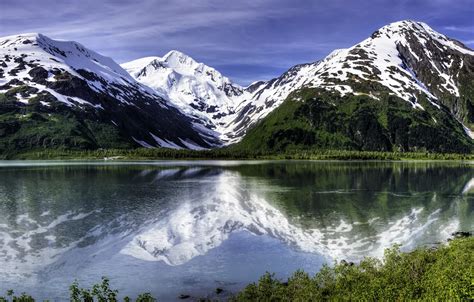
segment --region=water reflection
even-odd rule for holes
[[[228,238],[229,234],[238,230],[245,230],[256,235],[268,235],[301,251],[322,254],[330,258],[357,260],[366,255],[381,257],[385,248],[397,243],[407,248],[413,247],[416,243],[434,243],[446,240],[451,233],[459,229],[464,216],[459,216],[460,207],[467,207],[466,200],[461,194],[466,190],[454,194],[438,191],[439,186],[433,192],[399,191],[390,191],[371,188],[370,194],[364,193],[364,200],[359,197],[365,179],[358,180],[359,189],[316,190],[314,193],[328,198],[332,195],[342,208],[335,212],[330,208],[317,208],[313,213],[289,211],[285,206],[274,202],[282,194],[291,198],[298,196],[302,189],[301,182],[298,187],[276,187],[270,180],[247,178],[235,171],[222,171],[219,175],[210,178],[203,185],[204,190],[199,194],[188,197],[167,212],[164,216],[145,228],[123,249],[122,253],[146,260],[161,260],[170,265],[179,265],[218,246]],[[354,220],[353,209],[345,207],[348,203],[368,213]],[[307,197],[303,202],[311,202],[316,198]],[[383,211],[388,207],[392,208],[390,213]],[[383,203],[377,207],[371,203]],[[363,209],[364,204],[371,208]],[[294,206],[290,201],[288,207]],[[326,217],[318,221],[318,217]]]
[[[76,266],[78,252],[82,259],[91,259],[105,253],[120,254],[146,261],[161,261],[171,266],[179,266],[220,246],[233,233],[244,231],[257,236],[264,235],[275,239],[297,251],[321,254],[329,259],[342,259],[357,260],[366,255],[381,256],[384,248],[399,242],[404,248],[444,241],[454,230],[473,230],[472,169],[467,164],[401,163],[300,163],[269,163],[257,165],[215,166],[199,165],[162,167],[153,165],[115,166],[4,167],[0,169],[0,264],[3,281],[38,278],[46,271],[61,269],[73,273]]]

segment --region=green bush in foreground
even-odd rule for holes
[[[260,278],[259,282],[248,285],[244,290],[234,297],[231,301],[319,301],[323,300],[338,301],[402,301],[413,300],[436,301],[474,301],[474,238],[453,240],[449,245],[442,246],[435,249],[423,248],[407,253],[402,253],[397,246],[386,250],[383,260],[371,258],[366,258],[358,264],[348,263],[344,261],[337,263],[332,267],[326,265],[313,277],[302,271],[296,271],[285,283],[279,280],[269,273]]]
[[[449,244],[440,246],[436,248],[420,248],[408,253],[402,253],[397,246],[386,250],[383,260],[372,258],[366,258],[358,264],[348,263],[344,261],[337,263],[332,267],[325,265],[314,277],[302,271],[296,271],[285,283],[279,280],[269,273],[262,276],[258,282],[249,285],[239,293],[230,299],[230,301],[384,301],[409,301],[413,300],[430,301],[474,301],[474,237],[453,240]],[[70,287],[70,301],[75,302],[83,301],[114,302],[118,301],[118,291],[110,288],[109,280],[104,277],[102,283],[94,285],[91,289],[79,288],[79,284],[75,281]],[[16,297],[11,289],[5,297],[0,297],[0,302],[34,302],[33,298],[26,294]],[[143,302],[152,302],[156,301],[150,294],[146,293],[138,296],[134,301]],[[129,298],[125,297],[124,302],[133,301]]]
[[[110,287],[109,278],[103,277],[101,283],[93,285],[91,289],[80,288],[78,283],[76,280],[69,288],[71,302],[118,302],[118,290],[115,290]],[[0,297],[0,302],[35,302],[34,298],[24,293],[19,296],[15,296],[13,290],[9,290],[7,293],[7,297]],[[138,302],[156,302],[157,300],[148,293],[139,294],[135,301]],[[124,297],[123,302],[129,302],[133,300],[128,297]]]
[[[92,302],[96,301],[101,302],[115,302],[119,301],[117,297],[118,293],[118,290],[114,290],[110,288],[109,279],[105,277],[102,278],[102,283],[93,285],[92,289],[88,289],[80,288],[78,283],[76,280],[70,287],[70,301],[73,302]],[[135,301],[140,302],[155,302],[156,300],[149,293],[145,293],[139,295]],[[129,297],[125,297],[124,300],[126,302],[132,301]]]

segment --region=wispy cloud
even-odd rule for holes
[[[444,26],[443,28],[448,31],[462,32],[471,33],[474,35],[474,26],[457,26],[451,25],[449,26]]]
[[[242,0],[237,4],[217,5],[217,1],[186,1],[182,0],[166,1],[154,1],[150,0],[134,1],[110,1],[83,0],[79,2],[66,2],[47,0],[42,1],[33,9],[22,9],[32,6],[31,1],[20,0],[14,1],[5,0],[1,5],[2,10],[1,15],[2,31],[18,32],[19,27],[27,31],[40,31],[59,36],[75,36],[80,35],[85,37],[89,35],[120,38],[127,37],[146,37],[151,34],[155,36],[163,36],[203,28],[212,28],[219,29],[219,26],[240,25],[255,21],[262,17],[269,18],[274,18],[290,14],[299,10],[288,7],[271,7],[265,4],[269,1],[256,1]]]

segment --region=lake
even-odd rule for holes
[[[81,162],[71,161],[0,161],[0,295],[12,287],[17,293],[25,291],[40,299],[68,300],[68,287],[76,278],[83,288],[99,281],[102,276],[109,276],[113,288],[119,289],[121,296],[150,292],[161,301],[174,301],[181,293],[201,298],[213,294],[218,286],[227,293],[235,291],[269,271],[283,278],[300,268],[314,274],[325,263],[332,263],[336,260],[358,261],[365,256],[381,257],[385,248],[397,243],[405,250],[446,241],[457,230],[470,231],[474,229],[474,167],[472,162],[410,162],[220,161]]]

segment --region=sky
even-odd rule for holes
[[[380,27],[393,22],[407,19],[425,22],[438,31],[450,37],[457,39],[474,49],[474,0],[317,0],[170,0],[82,0],[78,1],[58,0],[0,0],[0,36],[34,32],[42,33],[54,39],[74,40],[97,52],[110,57],[120,63],[147,56],[161,56],[174,49],[184,52],[198,61],[213,67],[236,82],[244,86],[256,80],[267,80],[279,75],[294,65],[322,59],[334,49],[349,47],[363,40]]]

